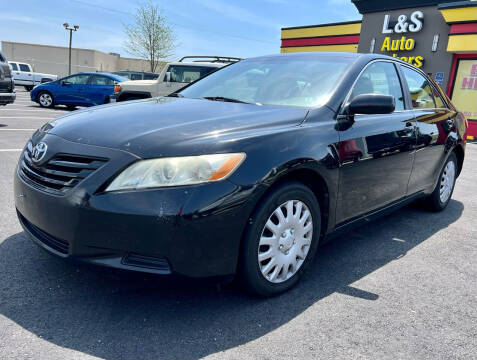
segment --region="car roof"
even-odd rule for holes
[[[290,58],[315,58],[317,59],[326,57],[330,57],[353,58],[357,59],[359,58],[372,60],[375,59],[384,59],[396,61],[400,62],[405,63],[398,58],[380,54],[368,53],[362,53],[340,52],[295,52],[293,53],[286,53],[267,55],[258,57],[250,58],[243,60],[244,61],[258,59],[268,59],[289,57]]]

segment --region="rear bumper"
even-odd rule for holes
[[[14,103],[14,102],[16,98],[16,93],[14,92],[10,92],[12,93],[0,93],[0,105],[4,105]]]

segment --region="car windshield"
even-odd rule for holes
[[[193,84],[180,92],[180,96],[192,98],[203,98],[251,103],[263,105],[281,105],[307,107],[316,107],[321,106],[327,102],[337,83],[341,78],[346,69],[353,59],[345,57],[302,57],[298,58],[288,57],[277,57],[273,58],[259,58],[242,61],[226,67]]]

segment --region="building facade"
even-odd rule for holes
[[[68,75],[68,65],[69,49],[67,47],[22,43],[2,41],[2,51],[9,61],[25,62],[31,64],[35,72],[47,73],[57,75],[61,77]],[[80,72],[101,71],[109,72],[123,70],[141,71],[150,72],[150,66],[148,61],[140,59],[126,58],[122,57],[118,54],[108,54],[97,50],[72,48],[72,73]]]
[[[383,54],[398,58],[420,68],[434,78],[446,92],[458,109],[464,113],[469,121],[468,139],[477,138],[477,1],[389,0],[351,0],[362,15],[362,19],[354,21],[287,28],[282,28],[282,37],[281,52],[314,51],[339,51]]]

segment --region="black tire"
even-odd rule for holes
[[[68,110],[72,111],[76,109],[76,106],[72,105],[68,105],[66,106]]]
[[[272,296],[286,291],[293,287],[299,280],[313,259],[316,253],[320,236],[321,224],[321,216],[319,203],[311,190],[301,183],[293,181],[281,184],[271,191],[261,202],[257,207],[252,215],[242,241],[239,261],[238,274],[238,279],[246,291],[252,294],[262,296]],[[304,203],[308,208],[311,214],[313,229],[311,243],[309,247],[307,255],[299,268],[290,278],[279,283],[272,282],[265,278],[260,269],[260,265],[258,259],[260,237],[267,221],[276,209],[289,200],[298,200]]]
[[[431,195],[428,196],[425,200],[427,207],[431,210],[437,212],[444,210],[447,206],[451,199],[454,190],[457,173],[458,169],[458,165],[457,158],[454,152],[452,152],[447,159],[442,168],[439,174],[439,177],[435,188]],[[453,162],[454,166],[454,175],[453,180],[451,185],[452,187],[448,198],[442,201],[440,191],[441,193],[442,181],[444,175],[445,177],[445,171],[447,166],[449,162]]]
[[[37,96],[37,101],[40,106],[46,108],[53,108],[55,105],[54,98],[52,94],[47,91],[41,91]],[[51,99],[51,102],[43,101],[42,97],[44,94],[45,98],[48,97]]]
[[[25,86],[24,85],[24,89],[29,92],[33,89],[33,86],[29,85]]]

